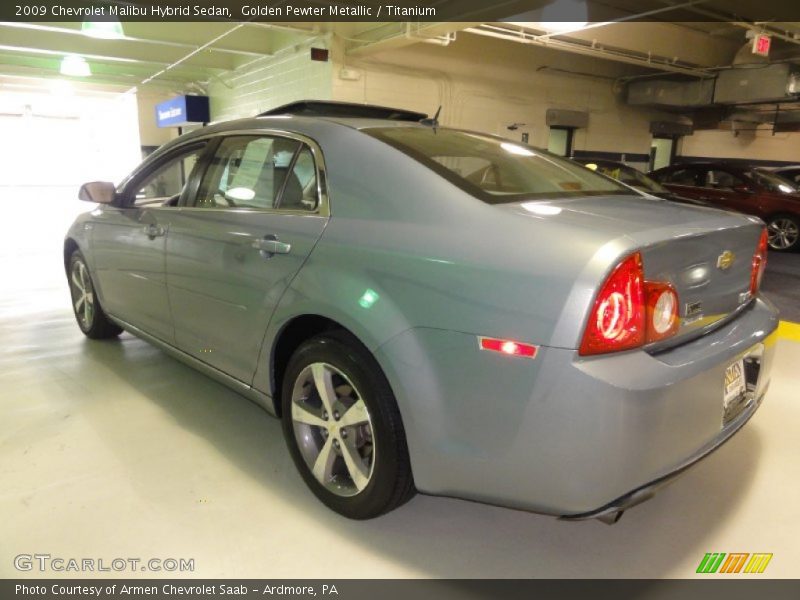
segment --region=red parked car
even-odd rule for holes
[[[713,205],[757,216],[767,223],[770,248],[779,251],[796,250],[800,245],[800,190],[796,184],[773,173],[749,167],[722,163],[697,163],[673,165],[648,173],[651,177],[678,195],[703,201]]]

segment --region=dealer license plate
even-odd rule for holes
[[[738,360],[726,369],[724,377],[723,406],[725,414],[729,414],[736,404],[744,398],[746,391],[746,384],[744,366],[744,360]]]

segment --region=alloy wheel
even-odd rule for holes
[[[768,226],[769,246],[774,249],[779,250],[784,250],[789,248],[796,244],[800,235],[797,224],[789,218],[777,218],[770,222]]]
[[[375,462],[375,442],[371,416],[363,398],[347,377],[338,368],[326,363],[316,362],[304,367],[294,383],[291,401],[291,415],[296,443],[307,466],[317,481],[332,493],[344,497],[355,496],[366,488],[372,478]]]
[[[73,265],[70,277],[70,287],[74,311],[81,327],[85,331],[91,328],[94,316],[94,294],[90,276],[86,267],[82,260],[76,260]]]

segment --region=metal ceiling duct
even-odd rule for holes
[[[627,103],[631,105],[654,106],[670,108],[691,108],[712,105],[714,89],[714,80],[710,78],[685,81],[670,79],[647,79],[632,81],[627,85]]]
[[[779,102],[796,101],[800,92],[800,68],[790,63],[778,63],[759,66],[742,66],[722,71],[718,74],[714,88],[714,104],[744,104],[768,102]]]
[[[643,79],[631,81],[626,85],[626,101],[631,105],[681,109],[693,109],[715,105],[741,105],[763,103],[775,103],[794,102],[800,99],[800,67],[788,62],[765,64],[741,63],[737,66],[719,71],[715,79],[705,79],[686,81],[662,78],[656,79]]]

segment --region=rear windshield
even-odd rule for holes
[[[568,160],[538,149],[487,135],[457,130],[420,127],[365,128],[364,132],[400,150],[487,203],[495,204],[540,198],[558,198],[594,195],[624,194],[635,195],[633,191]]]
[[[799,191],[797,186],[792,182],[779,175],[773,173],[756,169],[750,172],[750,176],[769,191],[777,193],[796,193]]]

